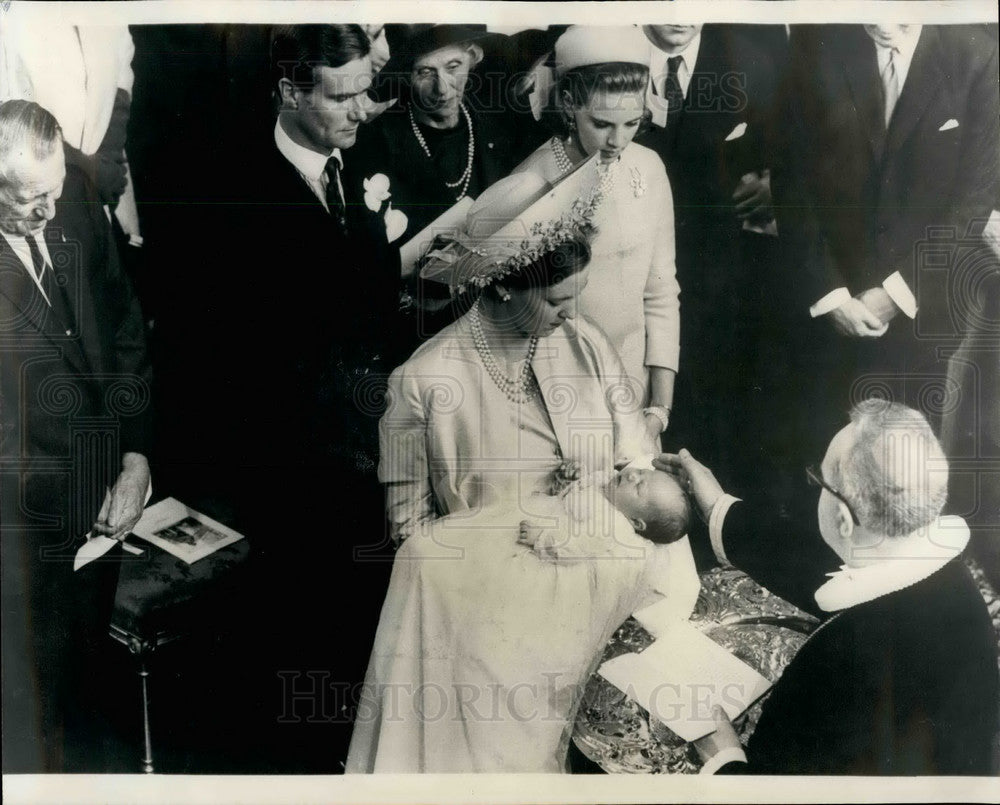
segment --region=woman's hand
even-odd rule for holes
[[[661,435],[664,430],[661,419],[652,413],[646,413],[644,416],[643,449],[646,454],[656,455],[662,450]]]
[[[703,519],[707,522],[715,504],[724,492],[711,470],[699,462],[685,449],[681,449],[678,454],[662,454],[653,460],[654,468],[674,475],[678,481],[695,503]]]

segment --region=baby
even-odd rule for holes
[[[584,474],[576,462],[564,462],[553,474],[548,491],[553,507],[559,506],[557,514],[570,516],[537,517],[521,520],[518,542],[529,547],[543,559],[569,561],[612,555],[615,549],[634,542],[634,534],[658,544],[671,543],[687,535],[691,513],[689,500],[673,476],[653,470],[629,467],[619,472]]]

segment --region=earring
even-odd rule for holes
[[[576,123],[575,118],[569,117],[566,122],[567,129],[571,132],[576,132]]]
[[[510,301],[511,297],[510,293],[505,291],[500,296],[501,301],[505,303]]]

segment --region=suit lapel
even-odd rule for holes
[[[20,316],[3,324],[4,330],[0,335],[9,334],[16,338],[23,338],[34,332],[46,338],[61,351],[63,357],[77,372],[88,373],[93,371],[79,341],[81,337],[78,331],[74,337],[66,337],[64,324],[60,322],[37,285],[6,240],[0,236],[0,292],[11,304]],[[50,251],[52,258],[56,260],[55,254]],[[54,250],[54,244],[46,243]]]
[[[11,304],[18,313],[18,318],[4,323],[4,332],[16,334],[28,329],[36,330],[39,334],[52,335],[50,328],[51,310],[43,295],[6,239],[0,236],[0,292]]]
[[[907,77],[893,114],[887,134],[887,152],[894,153],[912,133],[927,107],[936,94],[937,89],[943,79],[941,64],[943,56],[936,30],[929,26],[923,26]]]
[[[883,119],[881,88],[875,44],[860,26],[855,37],[847,37],[846,46],[840,55],[852,96],[860,125],[876,162],[881,161],[885,140],[885,129]]]

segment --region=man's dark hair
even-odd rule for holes
[[[331,24],[327,25],[310,25],[280,26],[273,31],[271,44],[272,88],[276,89],[278,82],[285,77],[298,87],[309,89],[315,84],[314,67],[336,68],[369,54],[371,47],[367,34],[361,26],[354,24]]]

